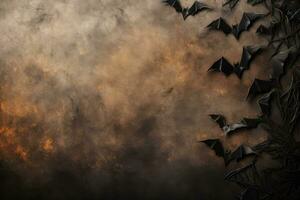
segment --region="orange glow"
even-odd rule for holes
[[[54,151],[54,141],[50,138],[46,139],[42,144],[42,147],[45,152],[50,153]]]
[[[28,159],[28,153],[27,152],[22,146],[18,145],[15,151],[15,152],[19,157],[21,159],[25,161]]]

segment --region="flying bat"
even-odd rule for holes
[[[240,0],[228,0],[222,5],[224,6],[229,5],[230,9],[232,9],[236,6],[239,1]]]
[[[256,155],[257,155],[256,153],[251,147],[243,145],[240,145],[237,149],[230,154],[230,159],[229,157],[230,162],[232,160],[236,160],[236,162],[238,162],[249,156]]]
[[[249,69],[250,67],[250,65],[255,56],[261,51],[261,47],[248,46],[244,46],[246,47],[243,47],[243,50],[240,62],[233,65],[225,58],[223,57],[216,61],[208,70],[209,71],[215,71],[224,73],[227,77],[228,76],[233,73],[234,73],[241,79],[244,72],[244,71]]]
[[[264,95],[258,100],[258,104],[260,108],[263,115],[269,116],[271,112],[271,102],[273,97],[275,93],[275,90],[271,90],[270,92]]]
[[[210,115],[209,115],[213,121],[215,121],[223,131],[225,135],[226,136],[235,131],[237,131],[243,129],[252,129],[257,127],[261,121],[259,118],[243,118],[239,123],[229,124],[227,122],[224,116],[222,115],[216,114],[212,114]]]
[[[251,28],[251,27],[257,20],[261,19],[266,16],[266,14],[246,13],[244,13],[241,20],[239,24],[232,25],[232,28],[223,18],[219,18],[211,22],[207,27],[211,30],[221,31],[227,35],[231,33],[232,34],[234,35],[237,40],[238,40],[242,32],[247,31]]]
[[[217,156],[223,158],[224,162],[226,166],[232,161],[234,160],[237,162],[238,162],[249,156],[254,155],[256,155],[256,153],[252,148],[247,146],[241,145],[234,151],[233,150],[232,154],[230,150],[225,150],[224,146],[223,145],[219,139],[210,139],[201,141],[199,141],[207,145],[210,149],[214,151]]]
[[[201,141],[199,141],[205,144],[211,149],[213,150],[218,157],[222,157],[224,160],[225,165],[227,166],[229,163],[229,159],[230,151],[225,150],[223,146],[223,145],[219,139],[210,139]]]
[[[253,6],[264,2],[266,0],[247,0],[247,3],[253,5]]]
[[[271,35],[272,33],[272,31],[270,30],[271,29],[263,25],[261,25],[257,28],[256,32],[257,34],[262,35]]]
[[[259,95],[269,92],[275,85],[275,81],[271,79],[272,80],[265,80],[255,79],[252,84],[250,88],[248,93],[247,98],[253,98]]]
[[[201,12],[201,11],[206,10],[211,10],[211,8],[207,5],[196,0],[190,8],[186,7],[182,7],[180,0],[165,0],[162,2],[169,6],[173,7],[176,11],[177,13],[181,13],[183,17],[184,21],[185,20],[190,16],[194,16]]]

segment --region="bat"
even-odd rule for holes
[[[223,145],[219,139],[210,139],[201,141],[199,141],[205,144],[211,149],[213,150],[218,157],[222,157],[224,160],[225,165],[227,166],[229,163],[229,159],[230,151],[225,150],[223,146]]]
[[[233,152],[232,151],[232,154],[230,150],[225,150],[224,146],[223,145],[219,139],[210,139],[201,141],[199,141],[205,144],[212,150],[214,151],[217,156],[223,158],[226,167],[231,161],[236,160],[234,161],[238,162],[249,156],[254,155],[256,155],[256,153],[252,148],[247,146],[241,145]]]
[[[238,40],[242,32],[247,31],[248,31],[255,22],[260,19],[266,16],[266,14],[247,13],[244,13],[242,18],[239,24],[237,24],[232,26],[232,32],[234,36],[235,36]]]
[[[247,3],[253,5],[253,6],[264,2],[266,0],[247,0]]]
[[[232,9],[236,6],[239,1],[240,0],[228,0],[222,5],[224,6],[229,5],[230,9]]]
[[[226,76],[230,76],[228,75],[232,74],[234,67],[226,58],[223,57],[221,58],[214,63],[213,64],[208,70],[208,71],[212,71],[221,72],[225,74]]]
[[[208,70],[208,71],[212,71],[221,72],[228,76],[233,73],[234,73],[241,79],[245,70],[248,70],[250,67],[250,65],[255,56],[260,52],[262,48],[260,47],[249,46],[245,46],[244,48],[243,46],[243,50],[240,62],[233,65],[225,58],[223,57],[216,61]]]
[[[238,162],[249,156],[256,155],[257,155],[256,153],[251,147],[243,145],[240,145],[235,151],[230,154],[230,156],[229,160],[231,161],[232,160],[236,160],[236,162]]]
[[[235,131],[237,131],[243,129],[252,129],[257,127],[261,121],[259,118],[243,118],[239,123],[229,124],[227,122],[224,116],[219,114],[213,114],[209,115],[213,121],[215,121],[223,131],[225,135],[226,136]]]
[[[260,108],[263,115],[269,116],[271,112],[271,102],[273,97],[275,93],[275,90],[271,90],[270,92],[264,95],[258,100],[258,104]]]
[[[237,40],[239,39],[242,32],[247,31],[251,28],[251,27],[257,20],[261,19],[267,15],[267,14],[248,13],[244,13],[241,20],[239,24],[237,24],[230,26],[223,18],[219,18],[211,22],[207,27],[210,31],[211,30],[221,31],[227,35],[231,33],[232,34],[234,35]]]
[[[207,5],[201,2],[197,1],[196,0],[190,8],[188,8],[182,7],[180,0],[164,0],[163,3],[174,8],[175,9],[177,13],[181,13],[183,17],[184,21],[185,20],[190,16],[194,16],[201,12],[201,11],[206,10],[211,10],[211,8]]]
[[[230,34],[232,31],[231,25],[230,27],[227,22],[221,17],[211,22],[207,27],[208,28],[211,30],[217,30],[221,31],[226,35]]]
[[[267,26],[261,25],[257,28],[256,32],[257,34],[262,35],[271,35],[272,33],[270,29],[270,28],[265,27]]]
[[[275,85],[275,81],[273,79],[267,80],[265,80],[255,79],[252,84],[250,88],[248,93],[247,98],[253,98],[259,95],[269,92]]]

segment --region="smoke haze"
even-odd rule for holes
[[[233,62],[238,62],[244,45],[252,45],[264,41],[255,35],[255,28],[244,34],[238,43],[232,36],[225,37],[222,33],[208,32],[205,27],[210,22],[220,16],[225,17],[232,24],[239,22],[243,11],[266,12],[262,8],[250,6],[243,2],[232,12],[227,8],[222,8],[222,0],[205,1],[214,8],[214,12],[204,12],[185,21],[172,9],[162,4],[160,0],[51,0],[0,0],[0,127],[0,157],[2,161],[1,181],[1,199],[111,199],[230,199],[235,188],[227,186],[221,175],[225,172],[222,160],[216,158],[211,151],[197,141],[209,138],[223,137],[221,131],[207,116],[211,113],[222,113],[231,121],[236,121],[245,116],[250,117],[256,116],[258,110],[255,105],[245,101],[248,88],[255,77],[265,77],[266,72],[264,66],[268,64],[259,55],[241,82],[234,76],[227,78],[220,74],[207,73],[208,67],[219,57],[224,56]],[[252,131],[227,139],[230,146],[235,147],[239,142],[250,143],[264,136],[261,131]],[[182,1],[184,5],[191,5],[193,1]]]

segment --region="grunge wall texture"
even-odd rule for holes
[[[264,12],[263,8],[250,6],[243,2],[232,12],[227,8],[222,8],[222,0],[205,1],[214,8],[216,12],[204,12],[184,22],[181,16],[162,4],[160,0],[38,0],[0,0],[0,9],[0,156],[2,164],[0,172],[0,199],[7,199],[197,199],[230,199],[235,188],[230,188],[222,178],[224,171],[222,160],[214,157],[212,152],[196,141],[210,137],[220,137],[222,133],[209,118],[207,114],[217,112],[226,114],[229,120],[237,120],[245,116],[256,116],[257,107],[245,101],[248,88],[255,77],[262,78],[266,76],[268,64],[263,54],[256,59],[241,81],[234,76],[226,78],[222,75],[206,73],[208,68],[220,56],[227,56],[232,62],[239,60],[243,45],[252,45],[264,41],[253,34],[255,28],[241,36],[240,42],[236,41],[233,36],[224,37],[222,33],[208,32],[205,28],[208,23],[222,14],[232,24],[239,21],[243,11]],[[260,129],[228,139],[229,145],[236,146],[242,141],[248,143],[262,139],[264,134]],[[185,0],[182,4],[189,5],[193,2]]]

